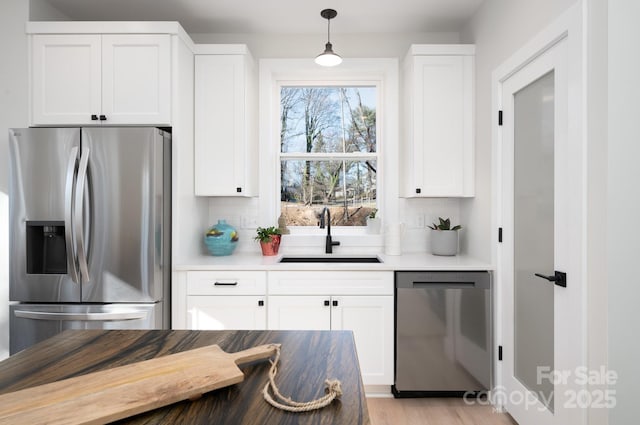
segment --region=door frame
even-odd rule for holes
[[[585,22],[586,18],[586,2],[580,0],[524,45],[492,72],[492,182],[492,229],[493,262],[496,266],[494,277],[494,329],[496,354],[503,342],[502,318],[504,314],[504,281],[501,272],[505,259],[504,248],[498,240],[498,229],[504,225],[502,192],[503,182],[502,142],[502,128],[499,124],[499,112],[502,108],[503,84],[514,74],[562,40],[567,41],[568,119],[568,142],[572,159],[570,173],[578,177],[572,184],[573,203],[580,206],[580,215],[574,218],[579,221],[577,234],[570,234],[579,250],[579,264],[572,264],[571,268],[578,271],[570,276],[574,301],[568,314],[579,316],[580,327],[571,341],[566,341],[566,345],[577,347],[575,353],[575,366],[587,366],[586,275],[586,198],[587,185],[586,170],[586,46]],[[504,378],[503,364],[496,355],[494,363],[496,390],[491,399],[497,409],[505,410],[497,394],[503,386]],[[586,424],[586,409],[569,409],[570,417],[562,417],[560,422],[566,424]],[[568,382],[570,389],[574,391],[585,390],[575,382]]]

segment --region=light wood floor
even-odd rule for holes
[[[383,398],[368,398],[367,403],[372,425],[510,425],[518,425],[508,414],[494,412],[492,407],[478,404],[468,405],[461,398],[411,398],[405,399]]]

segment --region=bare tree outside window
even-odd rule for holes
[[[296,87],[281,87],[280,143],[281,191],[281,210],[290,226],[316,226],[321,208],[330,207],[333,225],[346,226],[364,226],[368,216],[377,206],[376,180],[377,170],[376,87]]]

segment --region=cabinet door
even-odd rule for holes
[[[268,310],[268,328],[271,330],[331,330],[331,317],[330,296],[270,296]]]
[[[342,296],[332,298],[331,330],[351,330],[354,334],[363,381],[367,385],[391,385],[394,381],[393,367],[394,363],[393,355],[394,339],[394,318],[393,311],[394,305],[393,296]]]
[[[187,296],[187,328],[197,330],[266,330],[266,316],[265,297],[257,296]]]
[[[32,65],[31,98],[32,125],[43,125],[74,124],[79,125],[97,123],[91,120],[91,116],[100,114],[101,106],[101,78],[100,35],[34,35],[32,39],[31,60]]]
[[[415,56],[413,60],[413,85],[415,98],[413,102],[413,146],[413,167],[414,187],[407,188],[412,196],[436,197],[445,196],[473,196],[474,163],[473,138],[473,56]]]
[[[195,196],[251,196],[246,180],[246,156],[254,153],[245,151],[246,136],[245,129],[247,124],[245,118],[245,58],[241,55],[195,55],[195,136]]]
[[[133,35],[102,35],[102,73],[103,77],[102,102],[102,113],[106,118],[106,124],[170,124],[170,92],[171,88],[170,36],[166,34],[156,35],[137,34]]]

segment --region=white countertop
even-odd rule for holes
[[[230,256],[200,256],[181,261],[174,265],[174,271],[203,270],[267,270],[271,271],[284,270],[381,270],[401,271],[405,270],[449,270],[453,271],[474,270],[493,270],[495,266],[484,261],[464,255],[452,256],[437,256],[426,253],[416,253],[393,256],[382,254],[376,254],[382,263],[279,263],[280,259],[284,256],[299,257],[303,255],[292,255],[262,256],[261,254],[237,253]],[[375,256],[373,255],[330,255],[326,257],[346,257]]]

